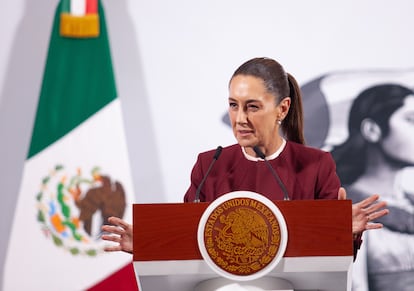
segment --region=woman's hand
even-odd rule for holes
[[[390,210],[383,208],[387,206],[385,201],[377,201],[381,196],[374,194],[363,200],[359,202],[352,205],[352,231],[354,235],[362,234],[363,231],[373,229],[378,229],[384,226],[380,223],[371,222],[376,219],[388,214]],[[338,192],[338,200],[346,200],[346,193],[345,188],[341,187]]]
[[[104,233],[108,233],[110,234],[105,234],[100,237],[104,240],[118,243],[117,245],[107,246],[103,249],[108,252],[119,251],[123,251],[132,254],[133,250],[133,229],[132,225],[121,219],[117,217],[109,217],[108,222],[112,225],[103,225],[101,229]]]

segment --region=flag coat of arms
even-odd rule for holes
[[[32,135],[21,183],[5,264],[3,290],[85,290],[131,264],[131,255],[120,253],[105,253],[102,248],[108,243],[101,240],[101,227],[110,216],[117,216],[131,222],[134,196],[120,102],[117,95],[103,9],[99,0],[61,0],[56,11]],[[123,278],[136,285],[134,276]]]

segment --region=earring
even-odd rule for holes
[[[277,121],[278,125],[281,125],[282,124],[282,120],[278,119]]]

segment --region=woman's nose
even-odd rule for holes
[[[241,108],[237,111],[236,118],[236,122],[239,123],[246,123],[247,121],[247,116],[246,112],[242,109]]]

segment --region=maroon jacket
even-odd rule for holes
[[[323,199],[337,199],[340,182],[336,172],[336,167],[330,153],[314,148],[287,141],[286,146],[277,158],[268,161],[279,176],[287,190],[290,200]],[[244,155],[240,146],[236,144],[223,148],[220,156],[214,165],[204,184],[200,193],[200,200],[204,202],[210,202],[222,195],[234,191],[252,191],[263,195],[272,200],[283,200],[283,192],[277,181],[264,161],[249,161]],[[195,198],[196,190],[204,176],[213,159],[215,149],[204,153],[200,153],[191,173],[191,184],[184,197],[184,202],[192,202]]]

